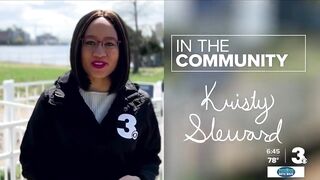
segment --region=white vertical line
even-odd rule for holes
[[[172,47],[173,49],[172,44],[172,39],[174,35],[171,35],[171,40],[170,38],[171,42],[170,44],[171,56],[171,60],[170,58],[171,64],[171,73],[173,70],[173,64],[172,60],[173,62],[172,55]]]
[[[307,66],[306,53],[306,35],[304,36],[305,38],[305,72],[307,72]]]
[[[285,156],[284,154],[285,158],[285,164],[286,162],[286,147],[285,150]]]

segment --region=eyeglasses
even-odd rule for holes
[[[121,41],[117,41],[116,39],[112,38],[107,38],[101,41],[97,40],[94,38],[88,37],[86,37],[82,39],[82,43],[83,47],[90,49],[92,51],[96,50],[99,46],[101,43],[102,48],[106,51],[113,50],[118,48]]]

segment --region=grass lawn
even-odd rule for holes
[[[28,64],[2,63],[1,61],[0,66],[0,84],[4,80],[10,79],[14,79],[16,83],[17,82],[25,82],[30,81],[47,80],[56,79],[58,75],[68,70],[68,67],[56,66],[42,65]]]
[[[8,63],[0,62],[0,83],[1,85],[3,80],[13,79],[17,82],[39,81],[40,80],[53,80],[57,79],[57,77],[70,69],[68,66],[43,65],[27,64],[12,63]],[[139,73],[130,75],[130,81],[156,82],[162,80],[164,76],[163,67],[159,67],[155,68],[140,68]]]
[[[130,73],[130,80],[133,82],[139,81],[144,82],[153,82],[162,81],[164,78],[164,68],[162,67],[157,67],[155,68],[141,68],[139,69],[139,73],[135,74]]]

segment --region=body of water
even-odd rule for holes
[[[1,61],[12,62],[26,63],[39,64],[43,64],[64,65],[69,65],[69,52],[70,46],[68,45],[56,45],[52,46],[46,45],[37,45],[32,46],[28,45],[26,46],[0,46],[0,64],[2,62]]]

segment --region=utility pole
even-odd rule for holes
[[[136,45],[137,44],[133,49],[132,47],[133,57],[133,72],[134,74],[139,72],[140,60],[139,61],[140,56],[139,52],[141,45],[141,43],[139,35],[138,20],[137,4],[137,0],[133,0],[134,12],[135,28],[135,33],[136,35],[134,37]]]
[[[134,9],[134,13],[135,25],[135,29],[137,33],[138,31],[138,19],[137,4],[137,0],[134,0],[133,3]]]

